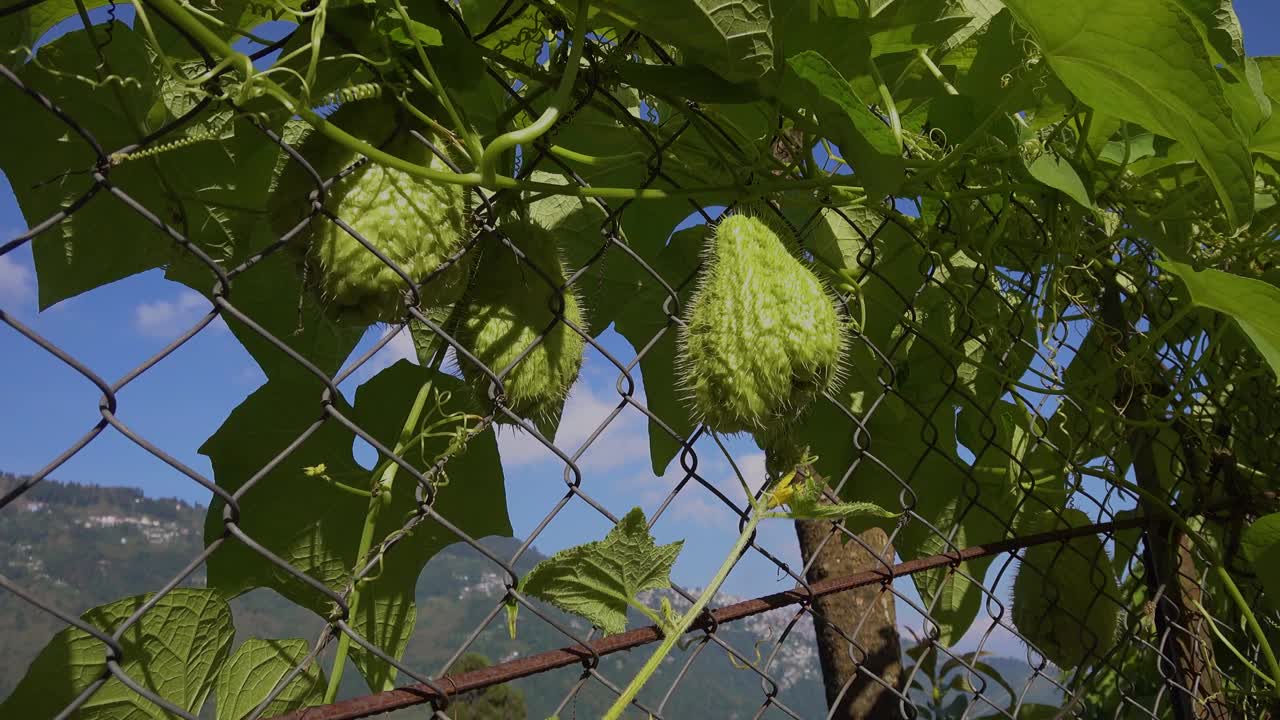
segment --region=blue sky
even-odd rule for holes
[[[191,326],[210,308],[202,296],[162,278],[161,271],[147,272],[63,302],[42,313],[36,313],[36,284],[29,246],[0,257],[0,306],[111,381],[126,373]],[[120,418],[145,437],[210,478],[209,462],[195,451],[241,401],[266,379],[220,321],[209,327],[122,392]],[[0,393],[8,408],[0,437],[0,470],[21,473],[37,472],[98,421],[98,391],[93,385],[8,327],[0,325]],[[649,469],[646,426],[642,415],[628,408],[582,458],[585,489],[620,516],[637,503],[651,512],[675,481],[675,477],[655,478]],[[140,487],[151,496],[174,496],[205,503],[208,493],[110,428],[52,475],[60,480]],[[705,582],[733,542],[736,524],[714,496],[697,486],[683,492],[654,531],[661,542],[686,539],[686,547],[674,574],[679,582],[695,585]],[[535,442],[506,430],[500,436],[508,482],[508,500],[517,536],[529,533],[563,495],[562,466]],[[589,349],[581,381],[570,400],[557,444],[572,450],[616,408],[615,373],[601,355]],[[560,514],[535,544],[548,552],[604,534],[608,522],[584,503],[573,502]],[[1246,31],[1246,47],[1251,55],[1280,54],[1280,8],[1270,0],[1241,0],[1235,3]],[[793,585],[766,561],[750,555],[733,574],[726,590],[741,595],[759,595]],[[703,473],[733,497],[742,496],[735,477],[708,440],[699,449]],[[23,219],[5,178],[0,172],[0,242],[42,218]],[[793,563],[798,556],[790,523],[776,522],[762,532],[761,542]],[[729,446],[746,478],[763,478],[763,456],[752,444],[738,439]],[[357,382],[412,352],[406,337],[399,337],[353,379]],[[635,352],[611,330],[600,339],[614,355],[628,362]],[[356,354],[378,337],[374,330]]]

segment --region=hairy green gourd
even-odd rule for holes
[[[1120,594],[1111,564],[1097,535],[1087,535],[1072,539],[1066,543],[1051,542],[1027,548],[1017,572],[1013,588],[1012,621],[1019,632],[1054,664],[1063,669],[1070,669],[1102,658],[1115,644]],[[1029,522],[1027,532],[1032,534],[1088,525],[1090,519],[1078,509],[1061,510],[1062,519],[1055,512],[1043,512]]]
[[[462,260],[433,276],[465,244],[468,195],[463,186],[433,182],[368,160],[328,188],[323,200],[325,209],[365,239],[416,284],[431,279],[419,292],[424,308],[456,301],[462,292],[467,272]],[[405,319],[410,286],[403,276],[331,218],[317,214],[290,245],[301,264],[307,287],[335,320],[346,323],[398,322]],[[406,161],[445,171],[448,167],[432,150],[411,135],[407,126],[397,125],[394,110],[378,99],[344,105],[329,118],[331,122]],[[289,161],[275,194],[277,231],[282,233],[298,219],[309,192],[316,188],[313,177],[298,163]],[[361,156],[315,133],[305,141],[299,151],[325,180],[360,160]]]
[[[511,248],[496,242],[485,247],[476,269],[476,279],[463,301],[457,339],[496,374],[520,358],[503,381],[506,405],[518,416],[539,421],[557,416],[582,365],[585,339],[564,321],[586,330],[583,305],[572,288],[559,290],[567,275],[553,236],[539,225],[525,221],[502,226],[502,232],[526,256],[521,260]],[[460,360],[461,371],[480,397],[486,397],[491,379],[470,361]],[[563,304],[563,321],[553,310],[557,292]],[[520,356],[541,337],[541,341],[526,355]]]
[[[844,322],[821,280],[789,252],[777,234],[762,219],[737,213],[720,221],[706,255],[700,284],[689,302],[679,338],[678,370],[697,417],[716,432],[776,433],[806,410],[812,401],[839,378],[844,345]]]

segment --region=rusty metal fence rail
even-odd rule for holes
[[[796,582],[791,591],[713,608],[697,627],[680,671],[637,703],[640,712],[664,718],[672,696],[699,691],[681,682],[703,654],[720,652],[760,680],[757,717],[800,717],[772,665],[784,645],[813,641],[795,628],[828,624],[814,607],[815,598],[867,587],[923,618],[924,636],[902,678],[852,677],[845,686],[878,682],[899,717],[1032,717],[1025,697],[1034,681],[1056,688],[1064,717],[1242,717],[1224,700],[1221,636],[1255,662],[1259,651],[1240,628],[1222,625],[1194,610],[1209,582],[1195,547],[1183,547],[1165,515],[1107,479],[1128,477],[1178,507],[1197,507],[1193,520],[1231,522],[1245,509],[1230,495],[1186,503],[1230,463],[1230,448],[1248,445],[1253,456],[1274,456],[1279,402],[1266,378],[1241,372],[1252,358],[1206,350],[1203,337],[1165,340],[1150,335],[1177,311],[1158,283],[1124,291],[1130,302],[1121,309],[1116,290],[1104,283],[1079,289],[1082,299],[1050,322],[1042,311],[1057,290],[1045,274],[978,262],[962,264],[940,251],[961,211],[942,203],[930,228],[903,219],[919,210],[900,200],[852,214],[820,199],[809,208],[771,208],[804,246],[848,238],[862,291],[896,304],[872,309],[848,293],[839,298],[847,312],[869,314],[852,338],[866,390],[855,411],[843,396],[827,395],[819,412],[846,438],[841,469],[827,477],[832,493],[849,497],[872,485],[903,515],[878,548],[839,522],[830,522],[827,545],[858,545],[878,561],[858,574],[816,582],[758,540],[747,548]],[[653,626],[606,637],[574,628],[519,592],[516,564],[568,504],[593,508],[613,523],[619,519],[593,493],[593,476],[577,462],[619,417],[639,415],[678,446],[679,479],[648,520],[653,526],[700,486],[744,523],[751,507],[698,472],[710,456],[735,461],[720,439],[699,427],[686,436],[637,391],[641,367],[657,346],[674,339],[697,269],[674,276],[632,249],[624,234],[626,219],[646,212],[643,200],[597,201],[599,245],[564,281],[575,288],[603,265],[636,269],[654,294],[637,296],[666,320],[627,357],[618,357],[584,326],[572,328],[616,375],[616,408],[578,447],[561,447],[512,410],[501,390],[514,367],[487,367],[416,300],[437,278],[412,278],[323,205],[324,193],[342,176],[321,177],[291,141],[247,116],[263,138],[316,178],[315,193],[298,199],[299,223],[249,255],[227,264],[191,238],[185,224],[138,198],[117,176],[119,159],[181,139],[185,124],[217,105],[238,113],[231,99],[208,99],[149,135],[113,148],[22,76],[21,64],[3,64],[0,81],[93,159],[65,171],[85,179],[84,189],[47,217],[29,217],[30,228],[0,244],[0,257],[49,236],[92,202],[125,206],[166,239],[182,262],[202,267],[214,309],[165,348],[119,378],[107,377],[0,307],[0,322],[98,387],[100,420],[28,480],[0,498],[0,523],[13,502],[107,432],[117,432],[213,496],[212,515],[221,528],[190,563],[109,633],[79,618],[84,608],[61,607],[0,574],[0,588],[96,638],[107,648],[105,670],[57,717],[72,717],[112,678],[179,718],[194,716],[125,672],[127,630],[225,546],[243,546],[332,603],[334,615],[318,622],[316,641],[276,694],[343,636],[396,669],[405,688],[296,711],[297,720],[358,718],[410,706],[427,706],[434,717],[450,717],[450,697],[569,666],[581,677],[559,704],[563,713],[587,686],[617,693],[628,679],[606,673],[601,658],[660,639]],[[414,286],[402,327],[450,347],[459,364],[472,363],[490,379],[490,409],[476,433],[502,421],[539,440],[564,466],[563,496],[512,556],[498,556],[435,507],[437,468],[417,466],[365,428],[341,400],[339,388],[394,339],[393,331],[336,371],[321,367],[238,305],[237,289],[311,223],[337,223]],[[316,381],[314,422],[234,490],[193,469],[120,419],[120,393],[222,317],[237,324]],[[251,491],[308,439],[333,426],[344,427],[417,482],[415,509],[339,591],[310,576],[267,548],[241,525]],[[1026,652],[1027,683],[1000,696],[975,659],[941,638],[936,620],[954,588],[976,588],[980,597],[978,650],[997,632],[1023,637],[1011,619],[1008,580],[1029,547],[1079,553],[1067,538],[1100,535],[1118,569],[1123,595],[1101,592],[1095,601],[1120,607],[1120,640],[1093,668],[1064,674],[1031,644]],[[401,539],[428,525],[475,549],[504,580],[506,593],[441,667],[414,667],[359,634],[351,622],[350,589],[396,554]],[[608,83],[607,57],[629,47],[662,55],[661,47],[632,33],[589,41],[573,105],[551,132],[518,158],[518,178],[550,172],[584,188],[591,183],[551,149],[560,131],[588,112],[646,140],[645,186],[680,191],[683,170],[664,166],[664,153],[683,138],[713,132],[732,145],[732,135],[695,104],[654,121]],[[446,673],[513,600],[522,606],[525,620],[554,626],[566,646],[460,675]],[[1031,533],[1010,520],[1021,509],[1052,510],[1032,491],[1046,461],[1060,468],[1069,506],[1089,516],[1090,526]],[[499,230],[498,216],[508,193],[473,192],[470,240],[453,261],[487,248],[521,253]],[[780,609],[789,614],[784,632],[753,649],[728,643],[718,629],[753,614]],[[945,715],[912,687],[930,654],[965,677]],[[493,34],[529,15],[555,27],[538,3],[507,2],[487,28],[470,28],[455,11],[450,16],[471,36]],[[1062,389],[1086,358],[1092,372],[1105,375],[1105,413]],[[1073,425],[1060,432],[1019,435],[1006,431],[1009,408],[1022,408],[1042,426],[1074,407]],[[1155,366],[1138,373],[1099,349],[1104,335],[1119,349],[1156,341]],[[1001,495],[979,472],[973,458],[996,458],[1032,488]],[[507,83],[496,54],[486,75],[515,113],[537,114],[529,94]],[[1048,239],[1032,212],[1011,208],[1024,241],[1011,251],[1034,255]],[[1130,241],[1110,248],[1114,263],[1154,267],[1152,249]],[[947,499],[919,495],[915,489],[940,471],[958,480]],[[1176,418],[1205,410],[1226,418],[1212,438]],[[81,4],[80,16],[101,52],[119,18],[94,25]],[[963,438],[970,460],[957,455],[954,420],[966,414],[978,435]],[[685,211],[710,227],[724,209],[689,200]],[[856,664],[867,659],[854,628],[838,628]],[[41,5],[43,0],[26,0],[0,8],[0,21]],[[1094,438],[1116,438],[1109,455],[1084,456]],[[995,223],[999,213],[976,200],[963,210]],[[930,573],[933,595],[908,588],[914,575]],[[1260,690],[1257,679],[1236,675],[1245,696]],[[254,52],[255,61],[282,47],[288,37]],[[974,517],[985,517],[992,531],[974,535]],[[532,269],[553,290],[557,284],[545,267]],[[418,136],[444,163],[451,154]],[[944,327],[949,348],[938,345],[937,327]],[[1212,467],[1195,467],[1190,457],[1207,457]],[[691,603],[697,593],[677,587],[676,593]],[[1246,379],[1215,388],[1218,377]],[[897,452],[902,435],[912,452]]]

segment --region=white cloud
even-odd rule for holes
[[[603,471],[630,464],[647,463],[649,453],[646,422],[644,416],[633,408],[625,407],[609,423],[600,436],[596,437],[577,463],[585,471]],[[566,402],[554,442],[559,449],[571,457],[616,409],[619,401],[605,392],[595,392],[586,381],[581,381],[573,388]],[[513,466],[548,460],[557,460],[556,456],[532,435],[518,430],[500,433],[499,440],[504,462]]]
[[[0,303],[16,306],[24,305],[34,299],[35,289],[33,274],[30,268],[12,259],[11,255],[2,255],[0,259]]]
[[[165,339],[171,339],[188,330],[209,313],[213,306],[205,297],[192,290],[184,290],[176,298],[142,303],[135,308],[135,329],[145,336]],[[225,330],[225,322],[220,318],[216,318],[214,325]]]

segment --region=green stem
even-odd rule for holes
[[[1238,610],[1245,620],[1267,663],[1272,679],[1273,692],[1280,699],[1280,664],[1266,635],[1249,604],[1237,586],[1216,550],[1191,527],[1182,516],[1156,495],[1118,476],[1109,474],[1108,481],[1134,493],[1147,502],[1148,507],[1166,516],[1168,520],[1192,541],[1208,561],[1213,571],[1218,577]]]
[[[405,26],[405,31],[412,41],[420,61],[446,112],[449,116],[456,132],[464,141],[465,148],[473,163],[477,163],[480,159],[482,151],[479,138],[469,124],[465,122],[435,70],[422,44],[413,29],[413,23],[407,11],[400,0],[393,0],[394,5]]]
[[[531,143],[550,129],[559,118],[564,108],[568,105],[572,88],[576,80],[584,48],[589,0],[577,0],[577,7],[569,55],[555,95],[551,102],[538,119],[528,126],[503,134],[492,140],[481,156],[479,166],[481,177],[486,185],[495,182],[497,159],[518,145]]]
[[[1280,700],[1280,664],[1266,636],[1251,607],[1242,594],[1225,566],[1219,562],[1212,567],[1232,599],[1243,616],[1252,633],[1259,642],[1261,651],[1267,663],[1271,676],[1271,683],[1274,695]]]
[[[917,50],[918,57],[923,63],[932,76],[942,85],[947,94],[952,95],[959,95],[959,91],[949,82],[938,67],[923,48]]]
[[[695,602],[673,627],[666,630],[662,642],[604,716],[602,720],[617,720],[660,666],[662,662],[698,618],[736,564],[739,557],[749,543],[762,517],[760,513],[753,512],[736,543],[717,573]]]
[[[356,557],[354,572],[358,572],[366,563],[372,545],[376,526],[382,507],[386,504],[383,494],[391,493],[395,478],[400,468],[399,463],[393,463],[374,474],[375,490],[371,495]],[[419,389],[402,426],[401,433],[392,452],[399,457],[412,442],[433,385],[429,378]],[[351,641],[349,634],[343,633],[340,638],[331,671],[324,702],[328,704],[335,701],[344,671]],[[349,597],[349,616],[354,624],[359,605],[361,581],[357,580],[353,584]],[[438,352],[432,367],[436,367],[443,358],[443,352]]]

